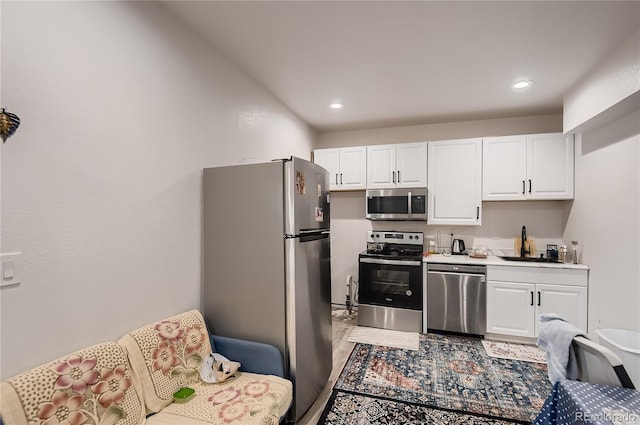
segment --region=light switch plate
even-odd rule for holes
[[[21,282],[18,277],[18,267],[20,252],[16,252],[12,253],[0,254],[1,265],[0,280],[0,287],[17,285]]]

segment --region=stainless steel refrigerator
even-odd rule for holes
[[[293,157],[266,163],[231,166],[204,169],[204,203],[203,214],[204,236],[204,274],[203,307],[205,317],[217,334],[272,344],[280,349],[285,359],[285,372],[294,384],[294,406],[291,415],[297,420],[307,411],[327,383],[332,367],[331,299],[329,177],[325,169],[308,161]]]

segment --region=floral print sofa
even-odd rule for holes
[[[276,347],[209,335],[201,314],[194,310],[149,325],[128,333],[117,342],[106,342],[83,349],[9,379],[1,383],[0,414],[5,425],[126,425],[147,424],[151,425],[232,424],[277,424],[284,417],[292,402],[292,383],[282,377],[282,358]],[[201,362],[214,350],[233,360],[239,361],[244,364],[236,376],[221,383],[203,383],[199,374]],[[173,393],[184,386],[195,389],[194,397],[183,403],[173,402]],[[258,373],[246,372],[248,365],[255,365]],[[264,358],[255,361],[252,355],[273,359],[265,364]]]

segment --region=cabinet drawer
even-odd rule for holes
[[[588,270],[558,268],[552,267],[532,267],[510,266],[487,266],[487,280],[509,282],[515,282],[543,284],[557,284],[587,287],[588,277]]]

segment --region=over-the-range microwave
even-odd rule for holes
[[[366,192],[366,218],[370,220],[407,220],[426,221],[427,217],[426,207],[427,197],[427,188],[375,189],[368,189]]]

